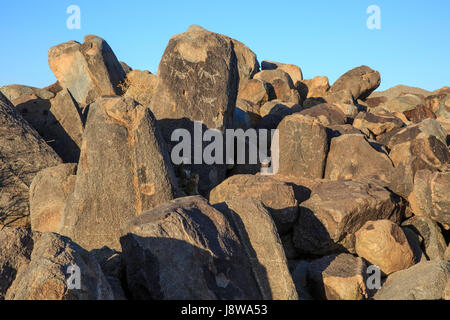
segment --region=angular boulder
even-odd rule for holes
[[[414,254],[402,229],[391,221],[387,220],[380,220],[376,221],[369,221],[355,234],[355,248],[358,255],[366,260],[371,264],[376,266],[386,275],[409,268],[415,264],[415,259]]]
[[[385,189],[374,184],[351,181],[325,181],[312,188],[310,198],[300,204],[299,217],[294,227],[293,241],[296,248],[302,253],[316,255],[323,255],[347,251],[354,251],[354,244],[351,236],[356,232],[368,221],[373,221],[381,219],[389,219],[399,224],[402,214],[398,199]]]
[[[360,300],[367,298],[366,281],[366,267],[365,263],[361,258],[348,254],[341,254],[328,256],[312,261],[308,266],[308,279],[311,293],[318,299],[325,300]]]
[[[121,241],[128,286],[134,299],[179,300],[232,299],[262,299],[262,294],[254,277],[251,264],[242,244],[229,221],[222,213],[210,206],[202,196],[194,196],[172,200],[130,220],[122,230],[123,236]]]
[[[62,164],[55,167],[46,168],[37,174],[30,186],[30,213],[31,227],[33,231],[46,232],[58,232],[62,214],[67,197],[74,190],[77,164]]]
[[[63,212],[60,233],[68,236],[88,250],[108,246],[112,249],[120,249],[118,230],[123,227],[127,220],[145,211],[174,198],[177,191],[175,177],[166,146],[153,116],[149,109],[137,104],[133,99],[117,97],[104,97],[91,105],[84,133],[80,159],[74,191],[68,198]]]
[[[278,152],[279,156],[279,168],[278,172],[282,175],[296,176],[310,178],[322,178],[324,173],[326,159],[329,146],[326,129],[318,119],[305,115],[301,112],[288,116],[282,120],[278,127],[279,133],[279,142],[278,151],[273,145],[272,152]]]
[[[275,225],[269,213],[261,201],[250,198],[236,198],[216,206],[217,209],[224,213],[233,224],[250,260],[256,278],[263,294],[263,299],[276,300],[297,300],[298,298],[294,283],[288,269],[288,263],[283,248],[282,244]]]
[[[273,179],[269,176],[259,175],[234,175],[223,182],[211,191],[209,200],[212,205],[225,202],[237,198],[244,197],[251,198],[262,201],[264,205],[270,212],[280,234],[286,234],[292,227],[292,225],[298,216],[298,202],[295,197],[294,188],[286,183]]]
[[[133,70],[127,74],[125,82],[126,84],[126,91],[124,97],[132,98],[140,104],[146,107],[150,105],[153,94],[156,87],[157,81],[157,76],[153,75],[149,71]]]
[[[381,80],[380,73],[366,66],[361,66],[351,70],[347,72],[343,75],[332,85],[330,89],[330,93],[338,92],[344,90],[350,90],[355,100],[361,99],[363,100],[379,87]]]
[[[122,93],[119,84],[125,79],[125,72],[120,64],[111,48],[105,40],[93,35],[85,36],[83,45],[73,40],[50,48],[48,55],[48,60],[50,68],[58,80],[62,87],[67,88],[77,102],[83,105],[88,105],[100,97],[106,95],[113,95]]]

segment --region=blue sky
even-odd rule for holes
[[[56,81],[47,63],[47,52],[51,46],[71,40],[82,41],[85,34],[95,34],[105,39],[113,49],[119,59],[126,62],[135,69],[145,69],[155,73],[164,50],[171,36],[185,31],[190,24],[198,24],[212,31],[228,35],[244,43],[256,53],[260,62],[264,59],[295,64],[301,67],[305,78],[311,78],[317,75],[327,75],[332,83],[342,74],[352,68],[364,64],[381,72],[382,79],[381,90],[400,84],[415,86],[430,90],[450,85],[450,1],[446,0],[336,0],[318,1],[288,0],[268,1],[236,0],[190,0],[162,1],[146,0],[110,1],[98,0],[21,0],[9,1],[3,0],[0,12],[0,36],[2,44],[0,51],[0,86],[8,84],[25,84],[40,87],[46,86]],[[78,5],[81,10],[81,30],[68,30],[65,24],[69,16],[65,11],[69,5]],[[371,5],[378,5],[381,10],[381,30],[370,30],[365,26],[369,15],[365,11]]]

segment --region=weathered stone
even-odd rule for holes
[[[250,198],[236,198],[226,202],[226,204],[220,204],[215,207],[223,212],[227,217],[229,221],[233,221],[234,226],[242,244],[249,258],[257,281],[260,287],[264,299],[281,300],[297,300],[298,298],[296,290],[287,266],[287,261],[280,238],[273,220],[261,201]]]
[[[374,296],[374,300],[436,300],[443,299],[446,285],[450,279],[450,262],[435,260],[420,263],[408,269],[396,272],[389,276],[387,280]]]
[[[360,300],[367,298],[366,285],[366,266],[364,262],[361,258],[353,256],[349,254],[341,254],[337,255],[330,255],[314,261],[309,264],[308,271],[309,286],[311,287],[311,292],[317,299],[326,300]]]
[[[50,145],[66,163],[76,163],[79,159],[83,131],[84,129],[82,111],[76,101],[74,101],[70,93],[67,89],[63,89],[57,94],[55,98],[51,100],[51,106],[49,114],[47,118],[44,138],[48,141]]]
[[[309,199],[300,204],[299,218],[294,227],[294,243],[297,249],[304,253],[316,255],[321,255],[345,251],[353,251],[353,245],[350,236],[356,232],[368,221],[383,219],[389,219],[396,223],[400,222],[402,213],[398,200],[388,191],[380,186],[368,183],[349,181],[326,181],[313,188]]]
[[[33,95],[37,96],[39,99],[46,100],[50,99],[54,97],[54,93],[46,88],[42,89],[37,88],[23,85],[7,85],[0,88],[0,92],[11,102],[15,100],[24,96],[28,96]]]
[[[407,239],[412,251],[414,255],[414,260],[415,264],[420,262],[422,261],[426,261],[427,259],[425,255],[422,250],[423,238],[415,232],[410,229],[410,228],[406,227],[402,227],[402,229]]]
[[[367,134],[372,133],[376,136],[386,133],[390,132],[395,129],[404,126],[403,122],[397,118],[393,116],[386,115],[384,116],[380,115],[376,115],[369,112],[360,112],[356,118],[354,119],[353,126],[358,129]]]
[[[157,86],[154,93],[150,107],[158,121],[165,139],[171,149],[175,143],[171,141],[171,135],[175,129],[187,129],[193,137],[194,121],[202,122],[204,129],[217,129],[222,132],[233,125],[233,111],[235,106],[238,87],[239,76],[236,55],[233,49],[233,43],[230,38],[204,30],[194,30],[171,37],[159,65]],[[187,167],[194,173],[199,175],[198,189],[201,194],[206,194],[226,177],[226,166],[218,164],[214,165],[191,165]],[[193,155],[189,163],[195,163]]]
[[[147,107],[150,105],[153,94],[156,87],[157,81],[157,76],[153,75],[149,71],[133,70],[128,73],[125,81],[126,87],[126,91],[123,97],[128,97],[133,99],[143,106]]]
[[[280,234],[285,234],[291,229],[292,225],[298,216],[298,201],[296,200],[293,187],[280,181],[273,179],[269,176],[259,175],[234,175],[223,182],[211,191],[209,199],[211,204],[217,204],[241,197],[246,197],[261,200],[272,216]]]
[[[173,199],[177,192],[175,176],[166,147],[155,120],[149,109],[139,105],[130,98],[106,97],[91,105],[84,133],[74,192],[68,198],[63,212],[60,233],[70,237],[88,250],[108,246],[113,249],[120,249],[118,232],[128,219],[169,200]]]
[[[47,167],[58,165],[62,161],[57,155],[45,142],[39,135],[20,115],[6,98],[0,92],[0,184],[1,188],[0,203],[0,225],[21,226],[29,225],[29,208],[28,195],[29,187],[35,175],[41,170]]]
[[[424,105],[423,104],[419,104],[416,108],[412,109],[413,110],[405,111],[404,113],[407,119],[414,123],[419,123],[424,120],[428,118],[436,119],[436,115],[428,108]]]
[[[450,244],[449,244],[445,252],[444,258],[445,260],[450,261]]]
[[[269,114],[279,114],[279,115],[284,117],[285,116],[290,115],[294,112],[296,112],[301,111],[302,107],[297,104],[287,102],[283,102],[279,100],[271,100],[263,105],[260,109],[260,117],[264,117]]]
[[[88,252],[69,239],[53,233],[35,233],[33,236],[33,249],[29,263],[18,271],[14,281],[6,293],[6,300],[113,300],[114,298],[111,288],[95,258],[91,256]],[[69,267],[76,265],[81,273],[80,283],[81,289],[68,290],[68,282]]]
[[[328,150],[328,142],[326,129],[322,125],[318,119],[305,115],[301,112],[285,117],[278,127],[279,133],[279,146],[278,150],[273,146],[272,152],[278,152],[279,156],[279,168],[278,172],[283,175],[287,175],[311,178],[322,178],[324,173],[325,163]]]
[[[441,230],[437,224],[430,219],[426,217],[416,216],[404,222],[402,225],[409,228],[421,236],[424,240],[424,252],[428,259],[433,260],[440,259],[444,259],[445,252],[447,245],[443,236]]]
[[[14,228],[6,227],[0,230],[0,301],[5,299],[6,292],[16,278],[18,272],[29,263],[30,258],[33,247],[33,241],[32,234],[29,229],[21,228]]]
[[[390,149],[391,149],[397,144],[408,142],[419,139],[426,138],[433,136],[444,144],[446,144],[446,133],[440,124],[435,120],[431,119],[427,119],[417,124],[411,125],[406,127],[399,131],[393,136],[389,140],[387,144]]]
[[[126,265],[127,283],[131,294],[134,299],[202,300],[211,299],[259,299],[263,298],[257,282],[254,278],[252,266],[241,242],[226,217],[220,212],[209,205],[205,199],[200,196],[194,196],[173,200],[157,207],[152,210],[132,219],[123,230],[124,235],[121,239],[123,257]]]
[[[365,259],[371,264],[377,266],[386,276],[394,272],[406,269],[414,265],[415,261],[414,254],[403,231],[399,226],[388,220],[379,220],[377,221],[369,221],[355,234],[356,239],[355,244],[356,253],[361,257]]]
[[[330,88],[329,81],[326,76],[317,76],[313,78],[308,80],[303,80],[299,86],[300,88],[299,90],[301,95],[304,100],[308,98],[313,98],[322,97],[326,96],[327,93]]]
[[[281,101],[290,102],[300,104],[301,100],[300,94],[295,87],[291,78],[289,74],[280,69],[276,69],[274,70],[264,70],[254,75],[254,79],[262,80],[270,84],[271,88],[270,95],[271,99],[277,99]]]
[[[16,99],[11,101],[11,102],[26,121],[43,137],[46,129],[46,123],[49,112],[50,106],[49,100],[42,99],[35,94],[31,94],[27,95],[23,95]]]
[[[332,139],[326,165],[325,174],[325,178],[332,180],[349,180],[374,179],[386,183],[390,183],[393,170],[394,169],[391,161],[387,155],[376,150],[363,135],[353,134],[346,134]]]
[[[306,115],[318,119],[323,126],[327,126],[334,125],[343,124],[347,121],[345,115],[340,109],[333,105],[323,103],[304,110],[300,112],[302,115]]]
[[[298,66],[291,64],[286,64],[277,62],[269,61],[262,61],[261,66],[262,70],[273,70],[278,69],[288,73],[292,80],[295,87],[298,87],[299,83],[303,80],[303,76],[302,71]]]
[[[77,164],[62,164],[55,167],[47,168],[39,172],[33,180],[30,186],[30,213],[31,227],[33,231],[48,232],[58,232],[61,219],[61,215],[67,198],[74,188],[76,176],[75,177]]]
[[[270,95],[269,97],[270,91],[269,84],[262,80],[254,79],[250,79],[247,83],[239,92],[238,98],[248,101],[259,107],[260,107],[270,100]]]
[[[375,90],[377,89],[381,82],[380,73],[366,66],[361,66],[351,70],[347,72],[343,75],[332,85],[330,89],[330,93],[337,92],[344,90],[350,90],[355,100],[360,99],[364,100],[366,98]]]
[[[53,47],[48,51],[48,60],[50,68],[62,86],[68,89],[76,101],[81,104],[86,105],[91,103],[101,96],[108,95],[120,94],[121,92],[119,85],[125,78],[125,73],[121,65],[110,47],[105,40],[93,35],[87,35],[84,39],[83,45],[73,40]]]
[[[383,91],[376,91],[371,94],[369,98],[385,97],[387,100],[391,100],[400,96],[407,94],[412,94],[425,97],[431,94],[429,91],[419,88],[402,85],[398,85]]]
[[[395,112],[403,113],[414,109],[420,105],[424,103],[423,99],[420,97],[416,95],[412,94],[406,94],[390,100],[383,105],[381,107],[392,113]]]
[[[126,75],[127,74],[129,73],[134,70],[125,62],[121,61],[118,63],[120,63]]]

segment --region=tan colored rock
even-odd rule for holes
[[[376,221],[368,221],[356,234],[356,240],[355,244],[356,252],[359,256],[365,259],[370,263],[380,268],[381,272],[388,275],[394,272],[406,269],[414,265],[415,261],[413,252],[402,229],[399,226],[388,220],[380,220]]]
[[[328,77],[324,76],[318,76],[311,79],[301,81],[300,89],[303,99],[317,97],[322,97],[326,96],[327,93],[330,88]]]
[[[293,187],[280,181],[273,179],[269,176],[257,175],[234,175],[223,182],[211,191],[209,198],[210,204],[216,204],[228,201],[240,197],[247,197],[262,201],[265,206],[270,212],[280,234],[285,234],[291,229],[292,225],[298,216],[298,201],[296,200]]]
[[[273,70],[264,70],[254,75],[254,79],[257,79],[265,81],[271,85],[273,89],[270,95],[271,99],[276,99],[287,102],[292,102],[297,104],[301,104],[301,98],[299,93],[295,87],[293,82],[289,74],[279,69]]]
[[[83,105],[90,104],[98,98],[104,95],[113,95],[121,93],[119,85],[125,78],[125,73],[123,69],[112,50],[105,40],[93,35],[85,36],[83,45],[73,40],[50,48],[48,55],[48,60],[50,68],[60,83],[62,87],[67,88],[77,102]]]
[[[50,104],[49,100],[42,99],[33,93],[34,94],[29,94],[23,95],[11,101],[11,102],[26,121],[43,137],[46,129],[46,123],[50,108]]]
[[[76,177],[76,164],[62,164],[58,166],[47,168],[39,172],[33,180],[30,187],[30,214],[31,226],[33,231],[48,232],[58,232],[61,219],[62,212],[64,208],[67,197],[73,191]]]
[[[277,62],[269,61],[263,61],[261,64],[262,70],[271,70],[278,69],[288,73],[292,80],[294,84],[294,86],[298,87],[299,82],[303,81],[303,76],[302,71],[298,66],[291,64],[286,64]]]
[[[346,123],[346,117],[344,113],[339,108],[334,105],[329,104],[325,103],[322,103],[306,109],[301,111],[300,114],[312,117],[317,119],[323,126],[340,125]]]
[[[391,100],[405,94],[411,94],[420,95],[425,97],[432,93],[428,91],[420,88],[413,87],[402,85],[398,85],[383,91],[377,91],[373,92],[370,96],[370,98],[383,97],[387,98],[387,100]]]
[[[226,202],[226,204],[218,205],[216,208],[222,211],[227,217],[229,221],[233,221],[236,230],[249,258],[256,278],[263,294],[263,299],[272,300],[297,300],[298,298],[296,290],[287,266],[287,261],[280,238],[273,220],[261,201],[250,198],[236,198]]]
[[[14,281],[6,293],[6,300],[113,300],[114,296],[111,288],[95,258],[88,252],[73,242],[69,239],[53,233],[33,233],[33,248],[29,263],[18,270],[17,274]],[[71,291],[68,287],[68,266],[78,266],[81,273],[80,283],[81,289]]]
[[[317,255],[323,255],[347,250],[354,251],[351,236],[356,232],[368,221],[383,219],[388,219],[398,223],[402,216],[399,200],[384,188],[374,184],[352,181],[325,181],[312,188],[310,198],[300,204],[299,218],[294,227],[294,246],[303,253]]]
[[[11,102],[24,96],[28,96],[33,95],[38,97],[39,99],[46,100],[50,99],[54,97],[55,93],[47,88],[41,89],[29,86],[21,85],[7,85],[0,88],[0,92]]]
[[[392,174],[394,168],[390,159],[385,153],[377,151],[363,135],[353,134],[346,134],[332,139],[326,165],[325,178],[332,180],[349,180],[374,179],[386,183],[390,183]]]
[[[315,260],[308,265],[308,277],[312,287],[312,294],[319,299],[328,300],[361,300],[367,298],[366,282],[366,267],[365,263],[361,258],[353,256],[349,254],[341,254],[328,256]]]
[[[393,116],[385,115],[376,115],[369,112],[362,112],[354,119],[353,126],[356,128],[367,134],[368,133],[372,133],[376,136],[386,133],[390,132],[396,128],[400,128],[404,125],[402,121],[397,118]]]
[[[125,82],[127,87],[125,92],[124,97],[128,97],[133,99],[145,107],[149,106],[157,83],[157,76],[153,75],[149,71],[133,70],[128,73],[127,74]]]
[[[381,80],[380,73],[366,66],[361,66],[351,70],[347,72],[338,79],[331,87],[329,91],[331,93],[338,92],[344,90],[350,90],[352,95],[355,100],[360,99],[364,100],[366,98],[375,90],[377,89],[380,84]]]
[[[248,101],[257,106],[260,107],[270,100],[269,93],[270,91],[268,83],[262,80],[254,79],[250,79],[247,83],[239,92],[238,98],[244,100]]]
[[[145,211],[174,198],[178,192],[175,176],[165,143],[154,118],[149,109],[139,105],[133,99],[114,96],[101,99],[91,106],[84,133],[74,192],[68,198],[63,212],[60,233],[70,237],[88,250],[100,248],[106,245],[112,249],[120,250],[118,232],[130,218],[138,215]]]
[[[325,163],[328,150],[328,141],[326,129],[318,119],[305,115],[301,112],[285,117],[278,127],[279,133],[279,146],[278,150],[279,158],[279,168],[278,172],[282,175],[286,175],[310,178],[322,178],[324,173]],[[273,146],[272,152],[277,152]]]

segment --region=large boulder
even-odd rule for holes
[[[69,163],[74,163],[78,162],[79,158],[83,132],[84,128],[84,120],[83,111],[67,89],[63,89],[50,101],[51,105],[46,122],[44,137],[49,143],[50,146],[60,155],[64,162]]]
[[[234,175],[223,182],[211,191],[209,199],[211,204],[216,204],[225,202],[237,198],[246,197],[261,200],[272,216],[277,227],[278,232],[281,234],[287,233],[291,228],[298,216],[298,202],[295,196],[294,188],[288,184],[274,179],[269,176],[259,175]]]
[[[4,300],[7,291],[15,279],[20,270],[29,263],[31,254],[33,249],[33,239],[31,231],[29,229],[21,228],[14,228],[6,227],[0,230],[0,300]]]
[[[332,139],[326,165],[325,174],[325,178],[332,180],[349,180],[374,179],[386,184],[390,183],[392,174],[394,168],[392,162],[386,154],[374,148],[372,144],[362,134],[346,134]]]
[[[368,221],[356,234],[355,248],[358,255],[366,260],[371,264],[377,266],[386,276],[394,272],[409,268],[415,264],[415,257],[404,232],[399,226],[388,220],[380,220],[376,221]]]
[[[374,300],[439,300],[444,298],[446,286],[450,280],[450,263],[442,260],[428,261],[422,262],[408,269],[396,272],[389,276],[387,280],[374,296]]]
[[[324,76],[317,76],[311,79],[307,79],[303,80],[299,86],[299,90],[302,97],[305,101],[308,98],[317,98],[326,96],[328,91],[330,88],[328,77]]]
[[[350,90],[355,100],[360,99],[364,99],[368,97],[373,91],[377,89],[381,82],[380,73],[366,66],[361,66],[351,70],[347,72],[338,79],[331,87],[329,91],[332,93],[338,92],[344,90]]]
[[[292,80],[295,87],[299,88],[298,87],[303,79],[303,75],[302,71],[298,66],[291,64],[287,64],[264,60],[266,61],[262,61],[261,66],[262,70],[273,70],[278,69],[288,73]]]
[[[277,99],[281,101],[288,102],[292,102],[298,104],[301,102],[301,97],[292,80],[288,73],[280,69],[276,69],[272,70],[264,70],[254,75],[254,79],[262,80],[270,84],[270,95],[271,99]]]
[[[446,229],[450,229],[450,195],[448,191],[450,188],[450,171],[440,172],[433,172],[429,170],[418,170],[414,177],[414,184],[413,189],[408,198],[411,208],[415,215],[430,218],[442,224]]]
[[[122,230],[124,235],[121,239],[123,257],[126,267],[127,284],[133,299],[201,300],[214,299],[263,299],[258,282],[254,279],[253,269],[243,245],[227,218],[219,211],[210,206],[201,195],[173,200],[130,220]],[[258,278],[259,281],[268,279]]]
[[[100,97],[106,95],[113,95],[121,93],[120,85],[125,77],[125,73],[121,65],[110,47],[105,40],[93,35],[85,36],[83,45],[73,40],[50,48],[48,55],[48,60],[50,68],[58,80],[62,87],[67,88],[78,103],[86,105],[91,103]]]
[[[337,125],[341,125],[345,124],[346,120],[346,116],[339,108],[334,105],[331,105],[326,103],[322,103],[301,111],[300,113],[317,119],[322,125],[326,126]]]
[[[51,104],[50,104],[49,100],[43,99],[33,93],[33,94],[22,95],[19,97],[11,101],[11,102],[26,121],[38,132],[40,136],[44,137],[45,132],[46,128],[46,124]]]
[[[84,133],[74,192],[68,197],[62,217],[60,233],[68,236],[88,250],[108,246],[113,249],[120,249],[118,232],[128,219],[169,200],[173,199],[177,192],[175,176],[165,144],[152,114],[149,109],[137,104],[133,99],[117,97],[104,97],[91,105]]]
[[[220,204],[215,207],[227,215],[228,220],[233,222],[235,228],[238,236],[246,251],[251,263],[256,278],[260,286],[264,299],[279,300],[294,300],[298,299],[295,287],[288,269],[288,263],[283,248],[282,244],[275,225],[269,213],[261,201],[250,198],[236,198],[226,202],[226,204]]]
[[[366,281],[366,267],[365,262],[361,258],[348,254],[335,254],[312,261],[308,266],[308,279],[310,291],[317,299],[326,300],[360,300],[367,298]]]
[[[405,227],[410,229],[415,232],[423,238],[423,250],[425,254],[429,260],[443,259],[445,255],[445,252],[447,245],[441,230],[439,226],[429,218],[425,217],[415,216],[410,219],[406,221],[401,224]]]
[[[272,152],[278,152],[279,156],[279,174],[286,175],[313,178],[323,178],[327,153],[329,147],[326,128],[321,123],[318,119],[312,117],[301,113],[295,113],[284,118],[278,126],[279,134],[279,143],[278,150],[272,146]]]
[[[0,203],[0,225],[21,226],[29,224],[29,206],[28,197],[29,187],[36,174],[42,169],[60,164],[61,160],[58,156],[45,142],[39,135],[20,115],[6,98],[0,92],[0,184],[1,188]]]
[[[42,233],[33,233],[32,242],[32,252],[29,258],[29,262],[18,270],[13,283],[9,288],[5,297],[6,300],[113,300],[114,296],[111,288],[100,267],[94,257],[88,252],[69,239],[53,233]],[[76,279],[71,279],[70,273],[77,277],[77,270],[79,271],[80,281],[80,289],[72,288],[68,285],[72,283],[76,284]]]
[[[373,221],[381,219],[389,219],[399,224],[402,212],[397,199],[386,189],[374,184],[351,181],[324,181],[312,189],[310,198],[300,204],[299,218],[294,227],[294,235],[293,239],[295,247],[302,253],[316,255],[322,255],[346,251],[354,252],[353,234],[359,230],[367,221]]]
[[[270,91],[269,84],[263,80],[255,79],[250,79],[246,84],[239,92],[238,98],[250,102],[255,105],[259,108],[263,105],[270,100]]]
[[[159,65],[157,86],[153,95],[150,107],[158,121],[165,139],[169,144],[170,150],[175,144],[171,138],[173,132],[177,129],[184,129],[189,131],[192,138],[194,134],[194,121],[202,122],[202,129],[217,129],[223,133],[228,128],[232,128],[234,111],[238,89],[239,76],[237,59],[233,44],[230,38],[202,29],[193,28],[188,32],[173,36],[167,46]],[[226,166],[221,164],[205,165],[194,165],[194,155],[186,162],[190,171],[199,175],[199,190],[200,194],[206,194],[225,178]]]
[[[125,82],[126,86],[126,91],[123,97],[128,97],[133,99],[145,107],[149,106],[156,87],[157,81],[157,76],[153,75],[149,71],[133,70],[127,74]]]
[[[404,126],[404,123],[398,118],[388,114],[384,115],[378,115],[368,112],[360,112],[355,118],[353,123],[353,127],[357,128],[369,136],[372,134],[377,136],[388,133],[396,129]]]
[[[30,213],[31,227],[33,231],[48,232],[58,232],[61,219],[61,215],[64,208],[67,197],[74,190],[77,164],[60,164],[59,166],[47,168],[39,172],[33,180],[30,186]]]
[[[53,98],[55,94],[46,88],[42,89],[34,87],[23,85],[7,85],[0,88],[0,92],[11,102],[21,97],[26,96],[34,95],[43,100],[47,100]]]

